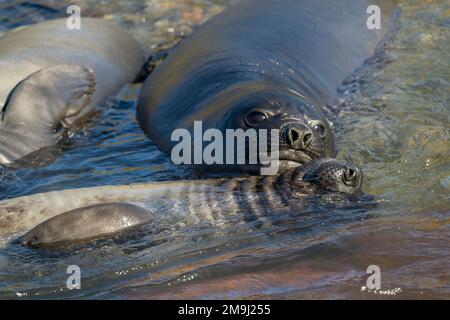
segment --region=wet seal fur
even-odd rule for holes
[[[259,211],[263,211],[270,206],[283,206],[301,203],[303,198],[308,195],[334,194],[338,200],[345,200],[347,196],[362,195],[361,187],[363,180],[362,170],[354,164],[333,159],[320,159],[311,161],[306,165],[290,169],[278,176],[254,176],[246,178],[234,178],[215,181],[216,187],[220,187],[227,194],[241,193],[240,199],[256,207],[263,206]],[[22,239],[22,244],[34,247],[48,245],[64,244],[83,241],[112,235],[155,220],[156,216],[140,206],[128,203],[106,203],[83,207],[63,213],[41,223],[25,234]],[[197,201],[198,210],[196,214],[200,220],[205,213],[202,208],[209,204]],[[265,199],[270,199],[270,203],[262,204],[255,195],[259,193],[264,195]],[[231,217],[242,210],[233,210],[234,214],[228,213],[224,212],[214,214]],[[242,219],[248,219],[248,213],[242,213]],[[256,220],[258,215],[252,212]],[[165,215],[170,216],[169,211]]]
[[[180,44],[154,71],[145,82],[138,104],[137,117],[144,132],[163,151],[169,154],[177,141],[171,141],[171,134],[175,129],[186,128],[192,133],[194,121],[203,121],[203,131],[212,128],[219,129],[225,137],[225,129],[279,129],[281,171],[318,158],[335,156],[334,138],[329,124],[322,111],[322,107],[332,102],[342,81],[363,64],[364,60],[371,56],[388,31],[394,7],[394,1],[388,0],[363,1],[307,0],[245,0],[233,5],[206,23]],[[382,30],[368,30],[366,21],[369,16],[366,11],[370,5],[377,5],[381,8]],[[215,164],[207,170],[259,172],[260,166]]]
[[[17,28],[0,36],[0,164],[9,164],[41,148],[56,145],[65,135],[66,129],[72,128],[92,114],[96,104],[115,93],[125,84],[133,81],[145,61],[145,52],[137,41],[124,30],[113,23],[104,20],[92,18],[83,18],[81,30],[69,30],[66,25],[66,19],[51,20],[32,25]]]

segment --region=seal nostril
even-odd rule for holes
[[[358,173],[357,170],[356,170],[352,168],[348,168],[348,169],[344,171],[343,178],[343,182],[347,185],[352,185],[352,186],[357,184],[357,178]]]
[[[313,137],[312,133],[309,132],[305,133],[302,131],[298,129],[294,128],[290,128],[287,133],[287,136],[288,144],[292,147],[296,149],[309,147],[313,141]]]
[[[293,145],[298,141],[300,136],[298,131],[294,129],[291,129],[289,132],[289,137],[292,145]]]
[[[311,145],[313,138],[312,134],[310,133],[306,133],[308,134],[305,134],[303,138],[303,142],[304,146],[308,147],[309,146]]]
[[[348,172],[348,176],[350,179],[354,177],[356,174],[356,173],[353,169],[349,169]]]

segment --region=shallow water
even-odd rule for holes
[[[446,1],[410,1],[400,2],[398,29],[386,47],[344,83],[335,106],[328,111],[337,135],[339,158],[350,156],[364,167],[366,192],[376,195],[381,203],[370,212],[371,219],[362,219],[356,209],[330,209],[310,220],[292,210],[284,223],[257,229],[246,226],[220,229],[195,225],[175,232],[169,228],[160,234],[141,233],[61,251],[24,249],[16,242],[0,251],[0,298],[86,297],[99,298],[450,298],[450,97],[450,40],[450,4]],[[200,178],[199,173],[172,165],[168,157],[143,135],[135,119],[135,98],[140,86],[130,86],[104,104],[105,111],[61,148],[51,148],[34,158],[35,168],[0,170],[0,199],[54,190],[136,182]],[[233,1],[171,1],[156,0],[142,1],[108,0],[97,2],[86,0],[78,2],[85,14],[118,21],[149,49],[171,46],[197,26],[222,10]],[[30,1],[14,2],[0,1],[0,32],[19,25],[64,15],[64,5],[59,1],[38,1],[42,6],[30,6]],[[394,291],[374,293],[362,290],[368,276],[365,271],[370,264],[380,266],[382,290]],[[65,285],[67,265],[80,265],[82,272],[82,290],[68,291]]]

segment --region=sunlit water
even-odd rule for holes
[[[450,95],[450,37],[450,4],[446,1],[417,1],[399,3],[400,18],[395,34],[384,50],[346,81],[329,115],[334,124],[340,157],[350,156],[363,166],[365,177],[365,191],[378,197],[380,204],[368,213],[354,208],[339,209],[321,208],[308,212],[297,210],[281,214],[276,224],[262,227],[242,223],[239,227],[220,227],[194,225],[175,230],[169,227],[156,234],[144,228],[127,236],[59,250],[33,250],[21,247],[16,241],[0,251],[0,298],[60,298],[64,297],[111,298],[450,298],[450,292]],[[54,190],[135,182],[202,178],[188,168],[173,166],[168,156],[158,151],[155,145],[143,135],[135,119],[137,86],[126,87],[106,103],[100,115],[62,147],[46,150],[33,159],[35,167],[24,169],[1,169],[0,174],[0,199]],[[118,21],[149,49],[173,45],[180,38],[227,6],[231,1],[171,1],[154,0],[146,1],[79,1],[85,14]],[[17,4],[10,1],[0,2],[0,33],[12,27],[64,15],[64,6],[59,0]],[[361,290],[366,284],[368,265],[379,265],[383,292],[374,293]],[[67,265],[79,265],[82,271],[82,289],[70,291],[66,288]]]

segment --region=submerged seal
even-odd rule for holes
[[[83,18],[81,30],[71,30],[66,27],[66,19],[51,20],[15,29],[0,37],[0,164],[8,164],[38,149],[56,144],[64,135],[64,129],[72,127],[92,113],[96,104],[117,91],[126,83],[132,82],[140,70],[145,60],[145,52],[133,37],[115,24],[100,19]]]
[[[230,219],[247,221],[250,215],[254,219],[262,218],[268,212],[275,209],[306,206],[305,195],[324,195],[333,194],[338,201],[348,200],[347,196],[360,195],[363,178],[361,170],[354,164],[332,159],[320,159],[311,161],[306,165],[290,169],[277,176],[255,176],[244,178],[237,178],[214,180],[201,192],[209,194],[206,201],[201,201],[194,189],[190,196],[194,199],[177,197],[171,200],[165,211],[157,218],[162,219],[177,215],[186,223],[193,222],[197,220],[208,220],[215,225],[221,225],[231,223]],[[41,223],[25,234],[22,239],[22,244],[30,246],[38,246],[88,240],[114,234],[132,227],[156,220],[155,207],[149,211],[139,206],[121,202],[90,205],[63,213]],[[164,202],[165,196],[153,196],[153,201]],[[212,202],[222,203],[214,207]],[[182,212],[173,212],[177,207]],[[136,200],[130,195],[129,201]]]
[[[215,127],[225,133],[225,129],[280,129],[280,157],[282,168],[292,167],[315,158],[331,157],[335,154],[333,134],[321,108],[333,101],[340,83],[369,57],[387,32],[393,10],[393,1],[387,0],[363,1],[307,0],[248,0],[238,2],[202,26],[176,48],[162,64],[148,77],[142,91],[138,105],[137,118],[146,134],[165,152],[169,153],[177,142],[171,141],[171,134],[175,129],[184,128],[192,131],[194,121],[202,121],[204,130]],[[367,8],[371,5],[377,5],[381,8],[382,30],[368,30],[366,21],[368,17]],[[240,165],[214,165],[218,170],[232,171],[238,169],[252,171],[257,168]]]

